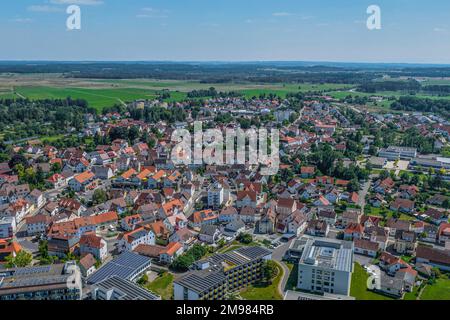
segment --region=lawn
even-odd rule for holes
[[[297,286],[298,278],[298,264],[288,263],[286,263],[287,266],[290,272],[286,285],[285,290],[295,290]]]
[[[262,285],[257,283],[249,286],[243,289],[240,293],[241,297],[247,300],[282,300],[283,298],[278,291],[278,285],[281,280],[282,275],[283,271],[281,266],[276,262],[278,271],[277,275],[270,285]]]
[[[355,263],[354,267],[354,271],[352,275],[351,284],[350,296],[354,296],[356,300],[392,300],[392,298],[376,293],[367,289],[367,280],[370,276],[368,274],[359,263]]]
[[[51,98],[56,99],[64,99],[70,96],[72,99],[85,99],[91,107],[95,108],[100,111],[105,107],[107,107],[126,102],[130,102],[139,99],[151,99],[156,97],[155,91],[135,88],[114,88],[110,89],[88,88],[70,88],[48,87],[18,87],[14,89],[18,95],[26,97],[32,100]]]
[[[437,279],[435,284],[426,286],[420,298],[422,300],[450,300],[450,279],[444,276],[440,277],[442,278]]]
[[[151,291],[159,295],[160,295],[163,300],[171,300],[173,295],[173,283],[174,277],[171,273],[165,272],[150,283],[146,284],[146,288]]]

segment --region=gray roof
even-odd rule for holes
[[[353,242],[342,241],[333,239],[317,239],[309,238],[306,244],[299,262],[301,264],[314,265],[325,268],[348,272],[352,272],[353,260]]]
[[[210,265],[210,267],[206,269],[193,271],[186,275],[179,278],[175,282],[196,292],[201,293],[207,291],[211,288],[218,285],[226,280],[227,272],[239,266],[262,258],[271,254],[271,251],[264,248],[254,246],[256,247],[244,247],[228,252],[220,254],[215,254],[207,259]],[[225,272],[224,266],[232,267]]]
[[[118,296],[118,300],[158,300],[162,299],[159,296],[154,294],[149,291],[144,289],[139,286],[128,280],[123,279],[117,276],[112,276],[96,284],[95,287],[101,288],[104,291],[114,290],[114,293]]]
[[[138,270],[146,268],[150,266],[151,262],[150,258],[131,252],[125,251],[111,261],[102,266],[100,269],[87,278],[87,283],[92,284],[97,283],[106,279],[112,276],[118,276],[123,279],[131,280]]]

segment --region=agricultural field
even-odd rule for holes
[[[101,89],[79,88],[67,88],[45,87],[18,87],[14,89],[16,94],[21,97],[25,97],[33,100],[49,98],[63,99],[69,96],[74,99],[78,98],[88,100],[89,105],[99,110],[106,107],[121,103],[130,102],[137,99],[151,99],[157,96],[154,92],[149,90],[132,88],[126,89],[119,88],[115,89]]]

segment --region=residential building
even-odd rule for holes
[[[298,264],[298,280],[297,287],[302,290],[320,293],[326,293],[346,295],[350,294],[351,277],[353,270],[353,243],[349,242],[332,239],[315,239],[311,238],[307,240]]]

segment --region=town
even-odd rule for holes
[[[67,300],[387,300],[450,299],[450,121],[438,108],[429,112],[407,109],[366,108],[389,101],[387,97],[374,94],[360,101],[350,96],[339,98],[317,90],[280,95],[263,93],[245,97],[235,92],[221,92],[212,89],[190,91],[185,99],[167,102],[164,91],[155,99],[138,99],[95,112],[81,99],[1,99],[0,121],[3,134],[0,151],[0,300],[38,299]],[[240,162],[217,164],[175,162],[170,155],[178,142],[171,138],[175,130],[184,129],[192,133],[196,121],[225,134],[228,129],[279,130],[279,164],[277,174],[264,175],[260,163]],[[23,123],[20,136],[10,124],[16,121]],[[56,138],[45,133],[46,128],[59,128]],[[35,136],[23,137],[25,131]]]

